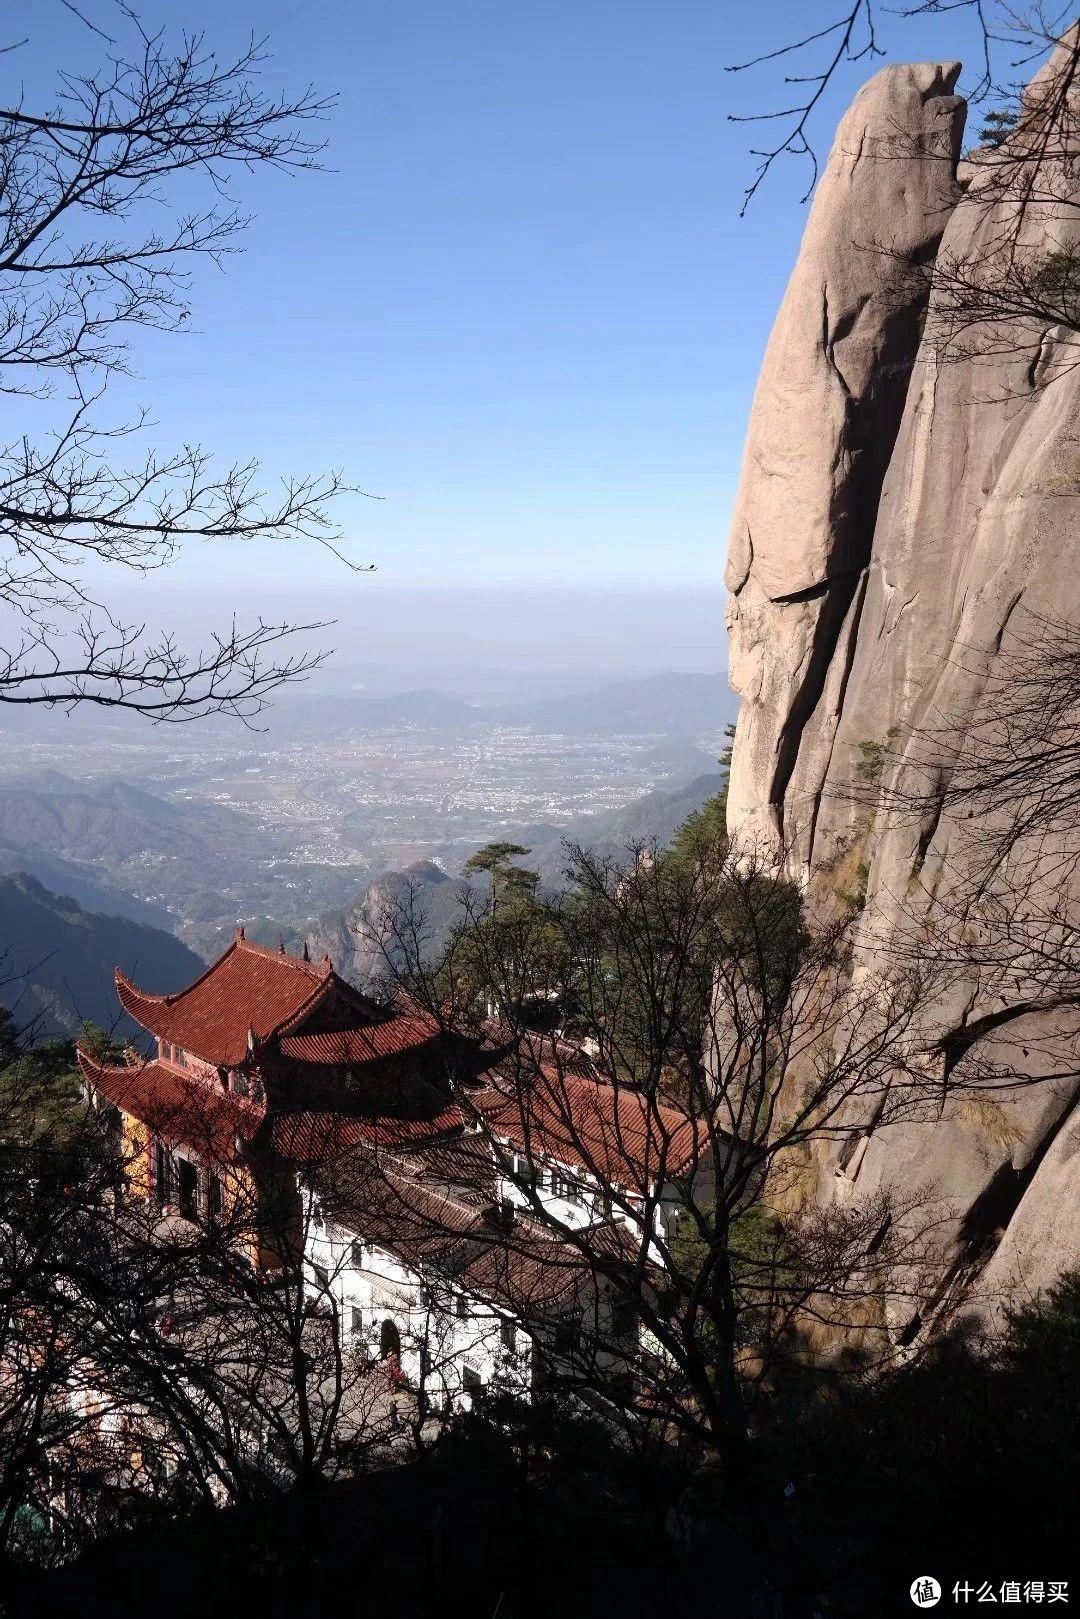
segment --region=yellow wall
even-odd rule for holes
[[[145,1201],[150,1195],[149,1130],[143,1122],[121,1111],[121,1147],[124,1176],[129,1193]]]
[[[265,1237],[260,1231],[255,1208],[255,1183],[250,1170],[240,1165],[213,1166],[222,1186],[222,1206],[219,1218],[223,1226],[235,1226],[237,1239],[254,1264],[265,1266],[271,1257],[266,1248]],[[152,1133],[145,1123],[121,1110],[121,1147],[124,1178],[129,1195],[145,1202],[150,1198],[152,1174],[151,1153]],[[205,1166],[202,1159],[191,1152],[191,1160]]]

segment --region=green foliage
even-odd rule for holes
[[[703,861],[722,861],[727,851],[726,819],[726,788],[709,799],[682,823],[663,858],[671,864],[688,870]]]
[[[724,730],[726,745],[719,757],[719,763],[725,778],[725,790],[730,773],[733,757],[733,751],[737,728],[735,724],[729,723]]]
[[[6,1024],[0,1018],[0,1049],[8,1055],[6,1062],[0,1055],[0,1140],[10,1147],[50,1152],[82,1147],[86,1122],[86,1107],[75,1055],[75,1042],[66,1040],[49,1041],[23,1050],[10,1018]],[[83,1024],[79,1042],[100,1061],[118,1061],[121,1052],[106,1032],[90,1022]]]
[[[8,1009],[0,1006],[0,1071],[16,1059],[21,1049],[22,1041],[19,1027]]]
[[[1072,1366],[1071,1384],[1080,1373],[1080,1271],[1063,1274],[1055,1285],[1031,1302],[1007,1313],[1007,1330],[998,1350],[997,1359],[1000,1368],[1035,1379],[1054,1374],[1054,1368],[1060,1367],[1064,1376],[1066,1366]]]
[[[1058,315],[1064,323],[1080,327],[1080,257],[1075,248],[1052,251],[1038,263],[1030,277],[1031,290],[1035,298],[1046,306],[1048,312]]]
[[[490,874],[492,882],[492,906],[500,908],[508,904],[528,904],[534,895],[539,881],[537,873],[513,864],[513,859],[531,853],[527,847],[508,841],[495,841],[478,850],[464,864],[462,869],[465,874]]]
[[[718,758],[724,780],[721,789],[686,819],[676,833],[665,854],[667,861],[687,869],[703,862],[722,861],[727,851],[726,812],[727,797],[736,728],[734,724],[728,724],[724,731],[726,745]]]
[[[762,1328],[782,1303],[786,1289],[796,1281],[794,1252],[782,1220],[774,1211],[761,1204],[755,1204],[735,1215],[727,1232],[717,1227],[717,1210],[711,1205],[698,1208],[701,1224],[684,1218],[671,1244],[676,1271],[687,1277],[699,1277],[707,1271],[710,1256],[724,1249],[729,1263],[741,1341],[737,1346],[737,1354],[752,1351],[761,1336]],[[707,1323],[699,1328],[698,1340],[707,1355],[716,1355],[716,1335],[714,1327]]]
[[[123,1060],[124,1047],[115,1041],[109,1032],[92,1021],[84,1020],[79,1031],[79,1043],[87,1053],[100,1063],[118,1063]]]
[[[61,1139],[79,1126],[83,1116],[79,1079],[75,1066],[73,1046],[68,1042],[54,1042],[33,1049],[20,1055],[0,1072],[0,1136],[8,1140]]]
[[[1019,115],[1018,108],[996,108],[985,112],[978,136],[980,145],[996,149],[1000,147],[1017,126]]]
[[[16,1182],[25,1188],[33,1182],[38,1199],[67,1194],[65,1188],[88,1184],[98,1178],[109,1149],[101,1130],[87,1108],[71,1042],[60,1041],[38,1046],[19,1055],[0,1072],[0,1185],[4,1199],[11,1195]]]
[[[751,1286],[757,1284],[766,1269],[773,1275],[791,1280],[786,1258],[786,1240],[783,1222],[774,1211],[761,1204],[755,1204],[733,1217],[729,1234],[716,1233],[711,1240],[705,1234],[715,1229],[716,1209],[710,1205],[698,1209],[706,1231],[687,1219],[683,1221],[673,1241],[673,1254],[679,1264],[693,1273],[701,1269],[716,1242],[727,1242],[734,1281]]]
[[[875,784],[880,781],[885,765],[892,751],[889,744],[894,742],[900,731],[899,725],[893,725],[889,729],[883,742],[864,740],[856,746],[860,756],[855,770],[860,779]]]
[[[462,869],[467,873],[501,873],[513,858],[526,855],[530,852],[528,848],[516,843],[505,841],[495,841],[486,845],[472,855],[465,863]]]

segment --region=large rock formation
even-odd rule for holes
[[[867,802],[868,757],[881,773],[883,792],[917,773],[947,784],[959,751],[994,703],[994,682],[1019,626],[1049,618],[1080,624],[1080,570],[1073,561],[1078,473],[1076,430],[1080,392],[1074,333],[1019,316],[1002,328],[974,319],[962,345],[943,348],[941,311],[955,311],[957,268],[990,264],[1006,239],[1029,265],[1072,252],[1080,224],[1080,185],[1075,166],[1044,156],[1037,206],[1019,207],[1001,151],[975,153],[957,178],[956,157],[964,105],[952,94],[955,66],[887,68],[864,88],[841,125],[767,353],[753,409],[728,554],[730,679],[742,698],[729,800],[729,828],[738,839],[769,842],[813,893],[860,869],[866,889],[865,929],[933,915],[978,833],[978,822],[943,814],[930,793],[922,814],[884,814]],[[1076,1205],[1080,1189],[1080,1116],[1062,1052],[1076,1049],[1076,1028],[1040,1007],[1018,973],[990,977],[958,972],[933,1012],[945,1034],[987,1025],[987,1058],[1015,1071],[1018,1084],[900,1129],[868,1131],[858,1154],[822,1164],[821,1195],[861,1195],[879,1186],[926,1182],[953,1214],[941,1237],[937,1308],[976,1282],[998,1301],[1080,1263]],[[1032,84],[1013,148],[1022,152],[1033,112],[1052,91],[1071,101],[1077,64],[1074,34]],[[940,280],[924,328],[926,275],[910,273],[936,254]]]
[[[728,555],[730,681],[742,700],[729,796],[730,813],[743,834],[789,835],[799,792],[791,778],[806,751],[804,734],[819,702],[849,609],[865,572],[881,488],[901,417],[926,302],[925,280],[910,269],[931,258],[959,194],[955,177],[965,104],[952,93],[959,64],[889,67],[864,87],[843,120],[811,211],[800,255],[769,341],[751,415]]]

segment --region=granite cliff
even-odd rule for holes
[[[959,157],[966,107],[954,93],[956,63],[888,67],[865,86],[842,121],[806,227],[799,257],[769,341],[751,415],[728,552],[730,679],[741,700],[727,811],[732,837],[768,850],[805,886],[810,902],[861,884],[863,946],[886,935],[929,940],[946,912],[954,935],[961,872],[994,807],[949,808],[948,785],[1007,688],[1007,671],[1040,624],[1080,625],[1080,569],[1076,565],[1080,371],[1074,367],[1076,330],[974,296],[961,308],[959,266],[992,288],[994,262],[1050,267],[1072,264],[1080,226],[1080,179],[1074,154],[1060,152],[1062,124],[1078,112],[1076,29],[1028,86],[1017,126],[1004,143]],[[818,1197],[859,1199],[881,1186],[925,1183],[947,1213],[938,1241],[937,1288],[916,1317],[890,1323],[906,1341],[960,1307],[991,1321],[1006,1301],[1031,1294],[1080,1261],[1080,1119],[1075,1014],[1025,963],[997,952],[991,970],[955,963],[932,1009],[944,1052],[958,1039],[1015,1082],[889,1131],[857,1119],[849,1140],[818,1156]],[[1056,925],[1075,926],[1070,887],[1041,851],[1011,923],[1029,950],[1049,883]],[[1059,141],[1044,139],[1052,100]],[[919,794],[903,789],[918,774]]]

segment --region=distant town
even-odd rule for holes
[[[367,878],[426,860],[453,876],[475,849],[491,837],[512,832],[534,846],[555,845],[655,790],[673,791],[715,770],[723,743],[724,693],[720,677],[666,675],[610,688],[587,706],[584,730],[559,725],[561,704],[537,705],[520,721],[427,694],[323,706],[285,705],[268,732],[221,726],[135,728],[119,722],[98,724],[90,746],[85,731],[8,729],[0,785],[0,849],[7,870],[29,870],[53,890],[80,894],[78,877],[107,881],[119,895],[86,896],[93,908],[109,911],[124,895],[154,909],[153,919],[202,950],[217,943],[216,930],[262,907],[262,890],[272,884],[274,917],[285,926],[354,899]],[[657,690],[679,711],[663,731],[648,708]],[[25,858],[46,853],[58,871]]]

